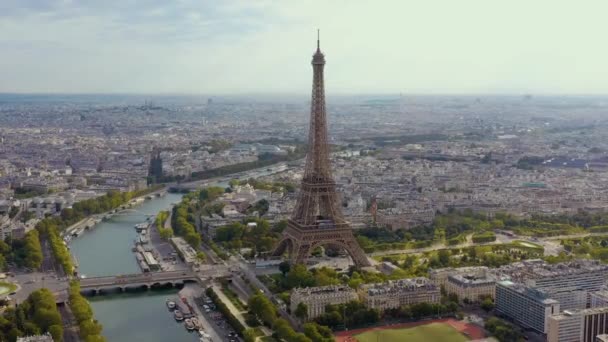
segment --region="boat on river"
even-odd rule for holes
[[[202,328],[200,323],[198,319],[194,317],[190,319],[193,326],[193,330],[198,330]]]
[[[142,223],[140,223],[135,225],[134,227],[137,232],[141,232],[142,230],[147,229],[148,225],[148,223],[146,222]]]
[[[192,319],[185,319],[185,326],[188,331],[193,331],[195,328],[194,324],[192,323]]]
[[[166,305],[169,310],[174,310],[176,308],[176,304],[175,301],[173,301],[169,299],[166,300]]]
[[[174,313],[174,319],[179,322],[184,320],[184,316],[179,310],[175,310]]]

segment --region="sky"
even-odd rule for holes
[[[394,0],[80,0],[0,0],[0,92],[23,93],[103,93],[194,94],[309,93],[312,79],[311,58],[316,46],[316,29],[321,29],[321,47],[326,56],[326,88],[328,93],[407,94],[608,94],[608,19],[608,1],[602,0]]]

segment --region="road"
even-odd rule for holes
[[[242,275],[246,277],[254,286],[263,291],[264,294],[274,300],[272,301],[276,304],[278,299],[257,277],[255,273],[251,268],[251,266],[244,262],[239,260],[234,256],[230,258],[230,262],[235,266],[237,266],[240,270]],[[278,305],[276,305],[280,316],[289,322],[295,329],[299,329],[300,325],[298,321],[287,312],[285,307],[281,307]]]
[[[204,331],[211,336],[212,341],[226,341],[223,337],[228,333],[218,329],[218,327],[214,325],[207,315],[204,314],[204,309],[201,309],[201,303],[196,299],[204,297],[202,289],[196,286],[186,285],[181,291],[180,289],[180,294],[186,297],[190,303],[194,303],[193,307],[202,326]]]
[[[11,281],[17,283],[20,287],[16,294],[11,296],[15,301],[17,303],[22,303],[29,295],[32,292],[42,288],[48,288],[52,293],[57,293],[68,289],[68,282],[66,278],[57,277],[55,273],[33,272],[15,272],[15,276],[8,279]]]
[[[189,270],[178,271],[153,272],[128,275],[107,276],[101,277],[94,277],[82,279],[80,280],[80,284],[83,289],[100,286],[124,285],[145,283],[177,281],[185,279],[195,279],[197,275]]]
[[[58,309],[61,315],[64,329],[63,340],[65,342],[80,342],[79,332],[79,328],[75,318],[69,307],[66,305],[59,305]]]

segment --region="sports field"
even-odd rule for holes
[[[483,329],[473,324],[449,318],[447,319],[435,319],[437,320],[415,322],[369,328],[350,330],[337,333],[335,337],[337,342],[380,342],[425,341],[462,342],[484,338],[485,336]]]
[[[374,330],[362,333],[354,336],[358,342],[377,342],[424,341],[460,342],[463,342],[470,340],[448,324],[440,323],[433,323],[410,328],[396,329]]]

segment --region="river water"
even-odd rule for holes
[[[109,342],[131,342],[135,341],[158,342],[185,342],[198,341],[197,334],[187,332],[183,325],[176,323],[165,305],[166,298],[174,296],[178,291],[168,290],[103,295],[89,298],[95,316],[103,326],[103,333]],[[71,241],[70,248],[79,265],[79,274],[89,276],[87,277],[137,273],[141,272],[132,250],[137,234],[133,225],[146,221],[148,217],[154,218],[159,211],[168,209],[181,200],[182,194],[169,193],[162,197],[149,200],[131,210],[124,211],[101,223]],[[269,169],[264,168],[240,174],[236,178],[243,179],[254,178],[287,169],[284,163]],[[225,179],[209,185],[225,187],[229,185]]]
[[[165,302],[167,297],[175,296],[177,290],[153,291],[104,295],[89,298],[96,317],[103,326],[103,333],[109,342],[130,342],[134,341],[163,342],[167,341],[186,342],[198,341],[197,334],[187,332],[183,325],[175,322],[170,312],[166,309]],[[100,223],[91,230],[72,240],[70,247],[79,264],[79,273],[88,276],[98,276],[137,273],[141,272],[131,249],[137,234],[133,225],[146,221],[147,217],[170,207],[181,200],[181,195],[170,193],[162,197],[149,200],[131,210],[125,211],[112,217],[110,220]]]

